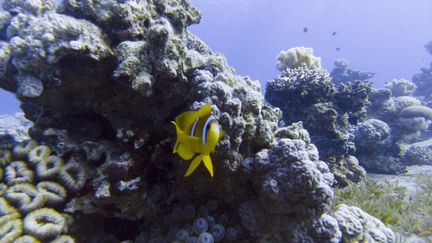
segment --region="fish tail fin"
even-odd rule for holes
[[[213,165],[211,159],[211,157],[207,154],[208,155],[203,155],[203,157],[202,158],[205,166],[209,172],[212,178],[213,176],[214,178]]]
[[[184,177],[186,177],[190,175],[196,170],[199,165],[201,161],[203,156],[201,155],[197,155],[192,161],[189,166],[185,174],[184,173]]]
[[[182,132],[175,121],[171,121],[171,123],[175,126],[176,130],[176,134],[177,136],[175,144],[173,148],[173,153],[177,153],[178,152],[178,148],[180,143],[179,144],[180,140],[179,142],[180,138],[179,140],[180,137],[179,137]]]

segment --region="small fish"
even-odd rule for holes
[[[306,27],[304,27],[303,30],[304,33],[308,32],[308,28]]]
[[[332,36],[334,36],[338,33],[335,31],[333,33],[332,31]]]
[[[176,128],[177,139],[173,149],[173,153],[178,153],[182,159],[187,160],[193,159],[184,175],[186,177],[192,174],[196,170],[200,163],[202,161],[212,177],[214,175],[212,162],[209,154],[214,151],[216,145],[225,132],[219,129],[220,127],[215,117],[211,113],[211,104],[206,104],[196,111],[186,111],[176,117],[174,121],[170,121]]]
[[[340,48],[338,47],[335,48],[336,51],[340,51]]]

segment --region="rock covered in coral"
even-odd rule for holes
[[[408,165],[413,165],[411,164],[420,165],[432,165],[432,138],[429,138],[429,139],[419,142],[408,145],[403,149],[403,162]]]
[[[337,207],[335,211],[332,215],[337,221],[340,229],[342,233],[343,242],[382,242],[380,243],[389,242],[394,242],[396,236],[394,232],[389,228],[384,225],[381,221],[375,218],[363,211],[357,207],[352,207],[342,204]]]
[[[340,112],[346,113],[350,113],[350,119],[352,124],[356,124],[360,120],[364,118],[366,111],[366,107],[369,103],[368,95],[371,93],[372,87],[371,83],[359,80],[345,82],[337,86],[337,92],[333,99],[333,103],[340,109]]]
[[[11,136],[10,140],[11,139],[18,142],[22,141],[26,139],[29,139],[29,136],[27,130],[32,126],[32,122],[31,122],[25,118],[23,113],[14,113],[16,114],[8,115],[0,115],[0,137],[7,136]]]
[[[423,164],[422,159],[412,159],[413,153],[404,154],[410,146],[410,144],[420,142],[430,137],[428,130],[432,121],[431,122],[432,113],[430,108],[423,105],[423,99],[410,96],[414,84],[406,80],[393,80],[386,88],[380,89],[373,89],[370,95],[370,103],[367,108],[367,120],[358,124],[355,128],[355,143],[358,144],[356,155],[360,160],[361,163],[368,171],[380,173],[400,173],[404,172],[406,166],[418,161],[418,163]],[[396,90],[397,97],[393,96],[392,90]],[[418,151],[419,154],[428,154],[427,150],[422,152]],[[413,152],[415,147],[411,147]]]
[[[300,219],[312,218],[317,216],[328,210],[333,194],[331,187],[333,183],[333,177],[325,163],[321,161],[316,161],[315,158],[308,153],[308,144],[302,140],[290,139],[286,138],[279,141],[269,150],[263,150],[257,153],[253,164],[256,169],[257,177],[254,187],[258,193],[258,197],[265,210],[273,214],[289,214]]]
[[[310,220],[318,218],[330,208],[333,195],[331,187],[334,182],[333,175],[326,164],[318,159],[318,154],[314,145],[310,141],[307,131],[303,129],[301,123],[284,128],[275,133],[282,137],[269,149],[264,149],[258,152],[253,160],[249,162],[254,179],[252,183],[252,188],[257,195],[257,199],[252,198],[241,205],[239,212],[243,225],[253,235],[262,239],[266,238],[281,237],[281,239],[293,239],[294,235],[291,231],[292,227],[297,227],[288,218],[305,223]],[[268,234],[269,230],[274,232],[272,236]],[[309,225],[309,229],[314,227]]]
[[[303,64],[298,67],[286,69],[282,71],[281,75],[274,79],[267,82],[266,92],[265,96],[267,101],[273,105],[279,107],[283,112],[284,119],[287,124],[300,121],[306,114],[305,108],[306,108],[313,104],[326,102],[330,101],[336,91],[326,70],[314,67],[310,67],[305,64]]]
[[[326,161],[329,165],[333,173],[335,173],[337,180],[342,185],[346,184],[349,180],[360,179],[364,176],[364,170],[354,163],[345,163],[352,160],[348,156],[353,156],[355,152],[354,136],[351,131],[352,126],[365,118],[366,107],[369,103],[368,99],[368,95],[371,91],[371,83],[359,80],[347,82],[336,87],[332,82],[328,73],[323,69],[313,66],[309,66],[304,63],[297,67],[286,67],[283,71],[280,76],[268,82],[265,96],[269,103],[280,108],[283,112],[283,121],[287,124],[294,122],[302,121],[305,128],[309,131],[313,143],[317,145],[322,160]]]
[[[355,128],[355,143],[358,150],[368,152],[369,148],[373,147],[377,150],[381,149],[381,150],[388,146],[391,140],[391,130],[387,123],[377,119],[368,119],[363,122],[359,123]]]
[[[332,79],[332,83],[333,82],[338,85],[343,83],[348,82],[359,80],[366,81],[373,77],[375,73],[356,70],[355,70],[348,68],[349,64],[348,60],[344,59],[337,59],[334,64],[335,66],[331,72],[330,75]]]
[[[319,218],[311,221],[300,225],[295,231],[294,236],[291,242],[327,242],[334,243],[341,242],[342,238],[342,233],[339,227],[337,220],[328,214],[324,214]],[[313,232],[307,232],[311,230]]]

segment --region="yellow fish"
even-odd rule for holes
[[[210,153],[213,152],[217,143],[223,135],[224,131],[220,130],[220,127],[215,117],[211,113],[211,104],[206,104],[196,111],[187,111],[177,116],[174,121],[170,121],[176,127],[177,139],[173,149],[173,153],[178,153],[183,160],[190,160],[195,156],[188,168],[184,176],[187,177],[193,173],[202,161],[212,177],[213,177],[213,165],[210,157]]]

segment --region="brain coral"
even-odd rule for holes
[[[24,140],[9,150],[1,150],[1,171],[4,171],[4,175],[0,178],[3,192],[0,198],[1,207],[3,211],[0,218],[0,227],[3,231],[0,237],[1,242],[11,242],[15,240],[23,240],[26,238],[30,238],[35,241],[42,240],[55,240],[60,237],[67,237],[63,234],[68,232],[68,227],[72,222],[67,220],[69,216],[63,212],[58,210],[62,208],[67,197],[72,191],[67,189],[74,187],[78,190],[84,186],[84,183],[76,184],[72,181],[63,181],[60,179],[67,174],[72,180],[76,180],[76,178],[82,176],[85,183],[84,167],[79,166],[74,174],[68,174],[66,167],[71,162],[64,164],[62,158],[51,154],[50,148],[45,145],[40,145],[34,140]],[[52,163],[53,160],[62,162],[60,163],[56,162]],[[75,242],[71,237],[71,242]]]

